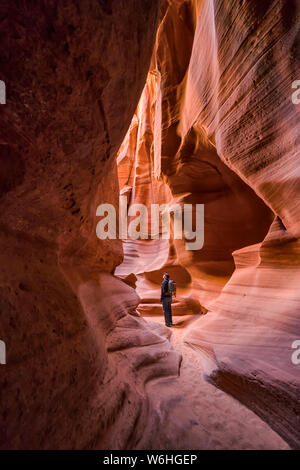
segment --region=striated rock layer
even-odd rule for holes
[[[0,449],[85,448],[181,448],[190,445],[189,434],[193,425],[182,392],[175,386],[181,357],[171,348],[163,328],[150,329],[143,319],[132,316],[139,301],[134,289],[111,275],[116,265],[121,263],[123,254],[120,240],[99,240],[96,236],[96,208],[101,202],[117,204],[119,192],[115,156],[127,130],[145,82],[155,38],[160,8],[160,1],[113,0],[109,1],[82,0],[58,2],[41,0],[34,3],[2,1],[0,7],[1,31],[0,70],[7,87],[7,105],[1,106],[0,123],[0,228],[1,247],[0,256],[0,337],[7,345],[7,364],[0,367]]]
[[[207,379],[245,403],[273,427],[293,447],[299,447],[299,367],[291,362],[291,342],[300,338],[299,323],[299,174],[298,151],[299,108],[291,102],[291,83],[299,77],[299,6],[293,1],[170,0],[161,6],[159,1],[40,0],[34,3],[2,1],[0,7],[1,29],[0,70],[7,89],[7,104],[0,108],[0,243],[0,339],[6,342],[7,364],[0,367],[0,448],[161,448],[176,449],[205,447],[193,429],[197,424],[177,380],[181,359],[168,342],[170,332],[151,321],[148,325],[137,313],[159,313],[159,282],[165,268],[178,282],[179,295],[174,310],[177,314],[209,312],[190,327],[185,340],[200,354]],[[103,202],[118,205],[119,190],[128,197],[128,206],[137,203],[205,203],[205,240],[203,250],[186,251],[183,239],[127,240],[123,252],[120,240],[99,240],[96,236],[96,207]]]
[[[139,307],[140,313],[159,313],[159,285],[162,272],[167,269],[181,284],[180,297],[174,307],[175,313],[189,310],[186,302],[192,302],[195,311],[208,310],[208,314],[193,324],[184,338],[202,357],[207,379],[243,402],[257,413],[293,447],[300,447],[300,368],[292,362],[292,342],[300,338],[300,296],[298,287],[300,278],[299,233],[300,209],[299,149],[300,107],[291,102],[292,82],[300,77],[299,57],[300,43],[300,8],[297,2],[284,1],[174,0],[169,5],[159,28],[147,82],[131,126],[118,154],[118,168],[121,190],[129,196],[129,205],[136,202],[205,203],[205,241],[202,250],[187,251],[183,240],[130,240],[124,243],[125,259],[115,272],[124,277],[134,273],[137,277],[137,291],[144,301]]]

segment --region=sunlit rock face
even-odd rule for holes
[[[1,315],[0,337],[7,345],[7,364],[0,369],[0,447],[21,449],[68,448],[175,448],[188,445],[191,426],[182,395],[171,383],[178,374],[180,356],[173,351],[164,331],[154,325],[151,332],[143,319],[132,316],[139,301],[134,289],[110,274],[123,258],[121,242],[117,240],[99,240],[96,236],[96,207],[103,202],[118,205],[118,184],[115,155],[126,133],[146,79],[154,44],[160,9],[160,1],[84,1],[36,2],[28,8],[25,2],[2,1],[0,6],[1,28],[1,78],[7,84],[7,105],[1,106],[0,123],[0,206],[1,241],[0,262]],[[177,412],[169,417],[169,400],[178,404],[183,414],[180,420]],[[163,400],[166,411],[159,411]]]
[[[136,202],[188,202],[205,204],[205,245],[200,251],[187,251],[182,240],[130,240],[124,243],[125,261],[115,270],[124,277],[134,273],[137,277],[137,292],[143,300],[138,309],[142,313],[154,314],[159,312],[159,285],[163,271],[168,270],[181,285],[173,313],[190,311],[209,311],[186,335],[186,341],[200,352],[207,379],[236,397],[260,415],[294,447],[300,447],[300,391],[299,367],[292,362],[292,342],[300,338],[300,296],[298,287],[300,279],[299,232],[299,117],[300,107],[291,103],[292,82],[300,77],[299,62],[299,4],[288,1],[272,1],[232,2],[228,0],[172,1],[169,6],[159,28],[147,82],[131,126],[118,154],[118,169],[121,192],[129,196],[128,206]]]

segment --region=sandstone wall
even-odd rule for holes
[[[84,448],[174,448],[182,445],[192,425],[187,412],[182,424],[176,415],[168,417],[169,399],[184,406],[182,394],[171,385],[178,373],[180,356],[173,351],[166,337],[149,330],[144,320],[131,316],[139,300],[133,289],[110,274],[123,258],[121,242],[112,240],[100,241],[96,236],[96,207],[103,202],[117,204],[119,191],[115,155],[126,133],[146,79],[160,13],[160,1],[113,0],[109,1],[81,0],[60,2],[39,0],[35,2],[2,1],[0,7],[1,29],[0,76],[7,86],[7,104],[0,109],[0,207],[1,246],[0,257],[0,336],[7,346],[7,364],[0,368],[0,447],[5,449]],[[166,410],[160,411],[163,402]]]
[[[205,203],[205,240],[203,250],[185,251],[184,240],[170,240],[169,245],[157,247],[152,241],[131,242],[130,253],[119,268],[123,275],[133,272],[138,276],[137,292],[144,291],[145,305],[139,307],[141,313],[157,313],[160,306],[153,301],[158,292],[161,272],[177,265],[177,279],[188,273],[188,280],[183,284],[182,301],[192,298],[195,305],[210,311],[187,332],[186,342],[196,349],[202,357],[207,379],[236,397],[260,415],[294,447],[299,447],[300,384],[299,367],[291,362],[292,342],[300,337],[299,322],[300,300],[298,287],[300,272],[299,243],[299,107],[291,102],[292,82],[300,77],[299,62],[299,5],[292,1],[282,1],[174,0],[169,5],[158,32],[148,80],[154,77],[156,86],[149,101],[147,116],[152,116],[151,126],[142,134],[132,137],[136,150],[131,156],[132,162],[140,162],[143,154],[143,170],[149,176],[142,180],[136,170],[131,179],[131,201],[135,202],[137,193],[142,191],[147,200],[158,178],[164,188],[164,201]],[[148,157],[141,148],[141,142],[148,142]],[[145,256],[146,250],[152,253],[152,258]],[[146,87],[142,99],[150,93]],[[169,187],[171,194],[166,192],[165,185]]]

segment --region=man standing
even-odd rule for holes
[[[160,300],[162,303],[165,320],[165,323],[167,327],[173,326],[172,319],[171,302],[172,304],[172,293],[169,292],[169,275],[168,273],[164,273],[163,277],[163,281],[161,285],[161,296]]]

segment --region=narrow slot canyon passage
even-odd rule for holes
[[[190,448],[217,449],[290,449],[289,445],[260,418],[228,394],[206,381],[199,351],[188,339],[196,324],[201,330],[201,319],[206,317],[213,308],[213,303],[230,277],[234,269],[232,251],[248,244],[261,242],[275,217],[261,200],[221,162],[214,148],[205,136],[198,137],[199,128],[191,131],[177,152],[172,148],[170,159],[178,161],[172,170],[166,164],[166,173],[161,169],[163,179],[154,173],[158,165],[155,159],[155,130],[157,117],[153,111],[159,90],[155,89],[158,72],[151,70],[130,127],[117,155],[120,196],[126,197],[127,215],[135,204],[145,204],[149,210],[147,222],[150,236],[152,218],[151,204],[194,203],[205,203],[207,215],[205,219],[205,245],[201,251],[187,253],[182,240],[163,240],[161,224],[159,228],[160,239],[133,240],[128,238],[123,241],[124,258],[122,263],[115,268],[115,274],[135,289],[140,299],[136,313],[146,320],[150,329],[157,331],[156,323],[160,324],[159,334],[167,339],[180,357],[179,378],[176,386],[187,402],[192,426],[189,434]],[[160,300],[161,286],[164,270],[176,281],[177,294],[172,300],[173,326],[170,331],[164,326],[165,321]],[[247,208],[245,213],[240,213],[240,207]],[[136,231],[143,233],[140,225]],[[134,218],[129,216],[128,225]],[[172,226],[174,236],[174,216]],[[180,163],[184,158],[184,166]]]
[[[295,80],[300,80],[300,5],[289,0],[125,0],[67,0],[63,2],[37,0],[29,9],[27,2],[0,1],[0,79],[6,86],[6,103],[0,106],[0,345],[6,356],[0,358],[0,449],[178,450],[185,449],[300,449],[300,371],[298,346],[300,342],[300,199],[299,133],[300,105],[293,98]],[[161,300],[161,284],[165,271],[176,281],[177,291],[172,300],[173,327],[165,326]],[[183,219],[189,209],[190,232],[196,232],[194,241],[172,212],[169,236],[165,237],[162,219],[155,223],[157,205],[166,213],[176,206]],[[101,233],[111,208],[114,219]],[[139,237],[129,236],[133,226]]]
[[[140,299],[136,312],[153,327],[155,321],[164,324],[160,294],[163,273],[168,272],[177,285],[177,297],[172,299],[173,326],[167,335],[173,347],[182,357],[178,386],[188,401],[198,423],[191,431],[201,448],[290,448],[277,433],[283,429],[274,416],[280,413],[280,399],[276,391],[276,377],[291,370],[291,391],[295,377],[287,355],[281,372],[274,370],[283,359],[277,348],[282,340],[287,344],[287,331],[280,333],[280,317],[286,309],[280,296],[294,298],[291,289],[296,286],[295,271],[284,283],[282,269],[290,248],[294,251],[293,244],[277,252],[281,238],[292,241],[267,194],[257,190],[258,176],[251,177],[262,166],[261,178],[269,164],[259,141],[268,138],[262,134],[258,137],[256,113],[263,104],[257,105],[258,95],[250,96],[254,92],[248,82],[249,96],[245,95],[244,87],[234,75],[225,79],[233,63],[223,64],[223,73],[219,69],[217,51],[206,50],[207,40],[203,37],[208,34],[213,47],[217,47],[212,18],[212,2],[196,3],[185,2],[170,5],[159,28],[146,82],[135,113],[117,156],[120,196],[126,198],[127,214],[139,214],[138,204],[147,206],[148,228],[140,224],[140,239],[123,239],[124,258],[114,273],[134,288]],[[183,209],[185,204],[204,204],[204,246],[198,250],[187,250],[185,237],[174,238],[174,216],[172,220],[171,239],[163,239],[161,224],[157,240],[150,237],[153,219],[152,208],[153,204],[171,206],[177,204]],[[293,426],[298,435],[299,423],[299,391],[296,391]],[[215,113],[224,114],[224,130],[214,122]],[[234,132],[241,140],[232,149],[226,140],[235,139]],[[229,130],[233,113],[237,114],[234,130]],[[243,115],[238,114],[245,101],[249,110]],[[265,382],[268,375],[270,397],[264,396],[268,387]],[[239,166],[238,154],[248,163]],[[262,23],[269,27],[268,19],[263,14]],[[248,74],[252,73],[250,62],[245,68]],[[241,131],[250,134],[243,142]],[[232,89],[241,86],[241,95]],[[129,217],[127,222],[128,228],[134,217]],[[256,167],[250,162],[258,158]],[[193,106],[197,99],[200,109]],[[280,295],[277,282],[283,290]],[[231,95],[236,96],[235,106]],[[201,59],[205,66],[198,66]],[[286,287],[290,293],[283,294]],[[267,125],[274,126],[274,120]]]
[[[200,443],[202,449],[279,449],[283,450],[291,447],[262,420],[250,410],[226,393],[218,389],[204,380],[201,362],[196,351],[184,343],[183,337],[189,328],[193,329],[193,322],[198,320],[200,315],[195,314],[182,317],[174,317],[174,323],[179,326],[173,327],[170,341],[175,350],[182,355],[179,376],[179,385],[187,399],[196,423],[190,433],[191,441]],[[164,318],[156,317],[154,321],[164,323]],[[143,317],[148,321],[153,321],[153,317]]]

